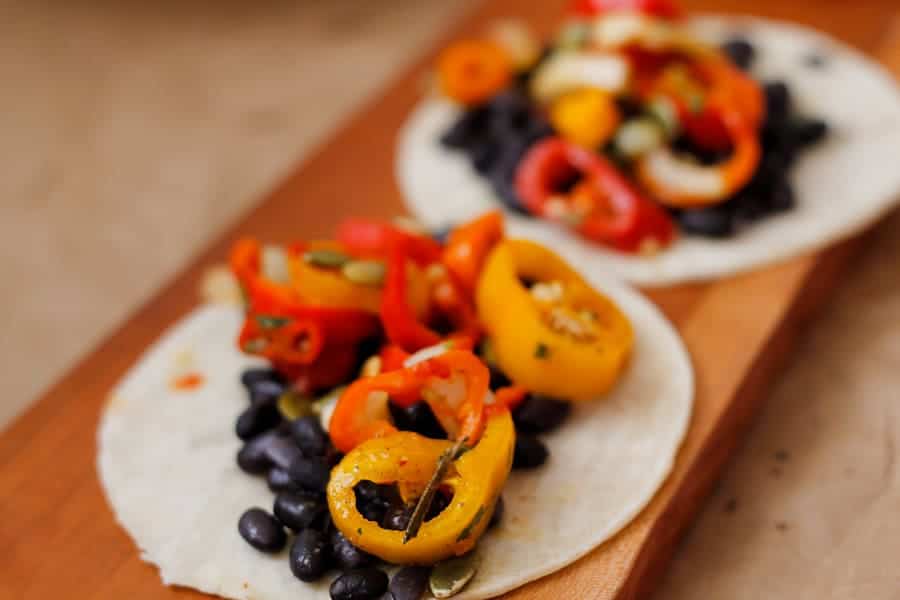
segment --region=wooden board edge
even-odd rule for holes
[[[648,597],[658,586],[682,535],[690,527],[712,491],[724,467],[746,437],[760,408],[777,380],[777,376],[789,366],[791,353],[803,331],[829,302],[853,259],[862,251],[867,237],[865,233],[824,251],[807,273],[801,286],[802,293],[796,296],[775,333],[769,340],[744,378],[727,410],[692,462],[691,467],[650,530],[614,600],[636,600]]]

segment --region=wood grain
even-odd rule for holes
[[[196,304],[196,284],[204,269],[222,258],[233,237],[247,232],[274,241],[326,235],[339,218],[347,213],[390,215],[402,207],[393,178],[391,149],[396,129],[418,96],[424,60],[397,80],[380,100],[359,115],[221,239],[195,259],[187,269],[56,384],[0,438],[0,598],[204,598],[189,590],[163,588],[154,567],[141,563],[133,543],[115,523],[98,484],[95,467],[96,424],[106,393],[152,340]],[[679,327],[697,368],[698,396],[692,426],[673,475],[648,508],[620,535],[572,566],[512,593],[511,598],[633,599],[647,596],[681,532],[698,509],[779,368],[788,358],[792,338],[817,306],[825,301],[860,241],[854,241],[765,270],[721,281],[654,291],[649,295]],[[895,1],[841,2],[760,0],[751,4],[734,0],[699,0],[689,5],[700,9],[754,13],[801,21],[821,28],[868,52],[876,52],[897,9]],[[444,39],[474,31],[489,18],[521,15],[545,32],[551,29],[563,2],[518,2],[514,0],[488,0]]]

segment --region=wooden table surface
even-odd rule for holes
[[[381,101],[359,115],[234,228],[229,231],[47,393],[0,438],[0,548],[0,598],[134,598],[195,597],[191,591],[163,589],[153,568],[140,562],[134,545],[116,525],[100,491],[94,466],[96,424],[106,393],[148,344],[196,303],[195,287],[204,269],[223,257],[228,244],[237,234],[246,233],[277,241],[325,235],[340,217],[351,212],[384,216],[398,212],[401,205],[392,176],[392,155],[381,148],[393,141],[393,132],[417,97],[421,65],[401,77]],[[813,306],[822,301],[858,244],[849,242],[830,252],[807,256],[768,270],[710,284],[683,286],[649,294],[681,330],[698,370],[698,405],[691,433],[672,477],[649,509],[614,541],[559,574],[524,588],[512,596],[534,598],[549,596],[589,598],[640,597],[662,567],[674,540],[696,511],[786,353],[795,330]],[[691,7],[768,15],[800,21],[819,27],[873,54],[885,47],[899,7],[893,1],[845,2],[722,1],[690,2]],[[548,31],[558,13],[560,2],[522,4],[511,0],[490,0],[462,25],[462,31],[475,31],[478,25],[495,16],[519,14]],[[752,310],[752,318],[733,310],[740,303]],[[651,536],[655,544],[642,543]]]

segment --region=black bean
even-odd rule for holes
[[[446,227],[441,227],[433,231],[431,235],[434,240],[443,245],[447,243],[449,237],[453,229],[453,228],[448,226]]]
[[[322,427],[319,418],[315,416],[306,416],[294,420],[291,424],[291,433],[295,442],[302,452],[308,457],[317,456],[324,456],[329,448],[329,439],[327,434]]]
[[[767,82],[764,86],[764,90],[766,102],[767,119],[772,120],[784,120],[789,113],[791,106],[791,98],[788,86],[782,81]]]
[[[500,368],[492,364],[488,364],[490,375],[490,389],[493,391],[503,387],[509,386],[512,382]]]
[[[571,412],[571,404],[565,401],[538,394],[528,394],[521,404],[514,410],[513,417],[517,430],[527,433],[541,433],[549,431],[561,425]]]
[[[278,435],[265,449],[266,455],[272,464],[282,469],[288,469],[295,459],[301,456],[301,452],[292,439],[286,436]]]
[[[399,430],[412,431],[433,439],[446,439],[447,435],[430,408],[426,402],[419,402],[407,407],[401,407],[389,402],[389,407],[392,419]]]
[[[793,188],[788,180],[783,177],[774,188],[770,200],[770,205],[772,210],[780,212],[790,210],[794,208],[796,204],[796,196]]]
[[[524,434],[517,434],[515,443],[513,465],[513,469],[532,469],[541,466],[547,459],[549,452],[545,445],[536,437]]]
[[[334,528],[330,535],[331,555],[334,565],[342,569],[355,569],[370,565],[374,562],[374,557],[353,545],[348,538],[342,534],[340,530]]]
[[[428,585],[431,567],[420,567],[408,566],[402,568],[394,574],[390,581],[389,589],[395,600],[419,600],[424,594]]]
[[[235,428],[236,433],[239,438],[243,440],[247,440],[275,427],[280,423],[281,417],[275,405],[269,404],[253,404],[244,411],[238,418]]]
[[[250,474],[260,474],[264,473],[271,467],[271,463],[266,453],[266,449],[274,440],[277,436],[276,431],[269,431],[257,436],[245,443],[237,455],[237,463],[242,470]]]
[[[725,53],[734,64],[743,70],[748,70],[752,64],[755,57],[755,48],[749,41],[741,37],[735,37],[728,40],[721,46],[721,50]]]
[[[820,119],[815,119],[796,117],[789,120],[789,127],[793,141],[800,146],[806,146],[814,144],[822,140],[828,134],[828,126],[826,122]]]
[[[323,575],[328,567],[328,549],[323,533],[314,529],[305,529],[298,534],[290,548],[289,565],[292,572],[298,579],[307,582],[315,581]]]
[[[302,492],[290,491],[278,493],[274,502],[274,515],[286,526],[296,532],[311,527],[322,515],[326,509],[325,505],[318,499]]]
[[[286,542],[286,535],[282,526],[276,519],[261,508],[251,508],[244,512],[239,520],[238,529],[241,536],[253,547],[264,552],[278,552],[283,548]]]
[[[268,368],[252,368],[244,371],[241,376],[241,382],[249,392],[253,385],[261,381],[274,381],[283,384],[284,381],[281,375],[275,370]]]
[[[426,513],[425,522],[429,521],[435,518],[449,506],[452,497],[441,492],[439,492],[434,495],[431,505]]]
[[[489,115],[488,111],[483,108],[477,108],[471,110],[465,111],[440,138],[440,142],[444,147],[459,149],[466,149],[479,137],[482,130],[487,123]]]
[[[482,142],[474,147],[471,151],[470,157],[471,163],[476,172],[482,175],[488,174],[496,163],[499,154],[497,144],[492,142]]]
[[[291,480],[288,471],[279,467],[273,467],[269,469],[267,476],[267,485],[271,491],[278,493],[278,492],[296,490],[300,488]]]
[[[488,528],[492,528],[497,526],[502,521],[505,510],[505,503],[501,495],[497,500],[495,504],[494,510],[489,521]]]
[[[722,238],[730,236],[734,233],[734,220],[732,212],[728,207],[720,206],[710,206],[712,207],[685,210],[678,216],[678,221],[682,229],[687,233],[709,237]]]
[[[252,385],[249,390],[250,400],[252,404],[270,404],[275,403],[278,398],[284,393],[285,387],[282,383],[275,381],[267,380],[263,380]]]
[[[408,506],[400,505],[389,507],[386,511],[381,520],[381,526],[385,529],[401,531],[406,529],[408,525],[413,512],[414,506]]]
[[[491,100],[488,105],[490,111],[492,116],[516,114],[526,113],[530,111],[530,101],[525,95],[517,91],[510,90],[496,95]]]
[[[333,581],[330,587],[330,596],[332,600],[373,600],[384,594],[388,587],[388,576],[382,571],[376,568],[370,567],[369,568],[355,569],[347,571]]]
[[[302,456],[298,456],[291,464],[289,468],[289,473],[294,482],[307,490],[315,492],[324,492],[328,482],[330,474],[330,468],[324,459],[316,457],[309,458]]]

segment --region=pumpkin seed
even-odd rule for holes
[[[339,268],[349,261],[350,257],[343,253],[335,250],[323,249],[306,251],[303,256],[304,261],[315,266],[325,268]]]
[[[465,555],[440,562],[433,567],[429,580],[430,590],[436,599],[448,598],[460,592],[472,578],[477,571],[479,560],[476,552],[471,552]]]
[[[384,282],[386,268],[383,263],[375,261],[360,260],[358,261],[350,261],[343,265],[342,270],[343,275],[349,280],[354,283],[362,285],[379,286]]]
[[[268,279],[281,283],[289,282],[290,276],[286,252],[282,247],[267,245],[262,248],[261,263],[262,274]]]
[[[363,364],[360,373],[360,377],[370,377],[378,375],[382,369],[382,361],[380,355],[372,355]]]
[[[291,391],[287,391],[277,398],[277,406],[278,410],[284,418],[291,421],[301,417],[306,416],[312,413],[312,399],[307,396],[301,395]]]

